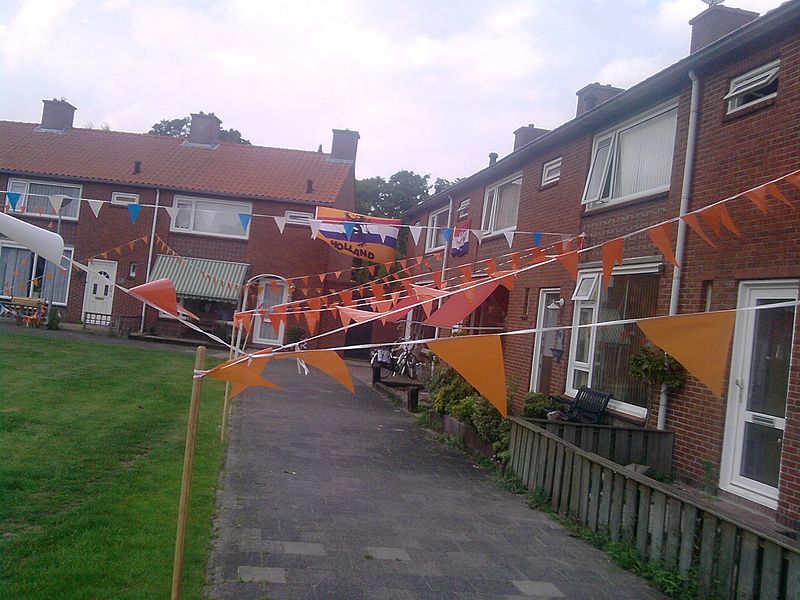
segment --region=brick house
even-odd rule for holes
[[[92,274],[72,270],[58,271],[33,253],[7,240],[0,239],[0,298],[37,297],[52,301],[66,321],[106,325],[127,321],[130,329],[166,336],[189,335],[181,325],[109,286],[108,278],[127,288],[164,276],[175,281],[180,303],[200,317],[203,329],[223,331],[240,303],[244,284],[256,275],[266,275],[256,281],[260,301],[267,306],[287,300],[291,292],[287,278],[350,268],[349,258],[332,253],[323,243],[312,240],[308,223],[317,205],[353,210],[355,201],[355,161],[359,136],[356,131],[334,130],[331,153],[283,149],[218,142],[220,121],[214,114],[193,114],[190,134],[187,140],[160,136],[75,128],[73,122],[75,108],[63,100],[45,100],[41,124],[0,121],[0,189],[22,194],[14,214],[37,225],[59,230],[65,241],[67,256],[91,265]],[[283,324],[277,333],[268,319],[254,323],[253,343],[263,345],[281,343],[285,333]],[[48,195],[65,196],[58,217]],[[324,291],[342,285],[332,277],[323,282]],[[129,207],[131,202],[142,206],[134,223]],[[271,216],[286,218],[282,234]],[[104,201],[95,217],[92,201]],[[6,199],[3,210],[13,211]]]
[[[618,326],[576,330],[574,325],[630,318],[748,307],[774,302],[797,300],[800,275],[800,214],[772,197],[764,214],[743,198],[727,204],[742,236],[710,233],[715,249],[684,225],[673,226],[671,242],[683,267],[675,270],[645,234],[625,239],[623,264],[615,268],[610,282],[603,282],[600,250],[581,253],[577,281],[556,263],[522,273],[510,294],[476,310],[465,326],[483,328],[486,312],[499,316],[489,327],[511,331],[539,326],[567,326],[563,335],[551,332],[503,339],[507,372],[518,390],[512,405],[519,412],[525,390],[571,395],[582,384],[614,393],[608,421],[669,429],[675,433],[674,468],[679,479],[697,486],[713,478],[721,494],[797,528],[800,517],[800,343],[796,308],[738,312],[724,397],[717,397],[690,375],[683,389],[662,400],[627,375],[630,358],[645,340],[636,327]],[[421,225],[456,227],[468,218],[485,236],[480,246],[472,236],[467,255],[447,258],[449,268],[509,254],[503,231],[516,227],[512,251],[557,243],[561,234],[583,234],[590,247],[735,195],[795,171],[800,165],[800,1],[790,1],[765,15],[714,5],[692,20],[692,50],[687,57],[625,91],[593,83],[578,92],[577,117],[549,132],[529,126],[516,130],[513,152],[499,160],[490,154],[490,164],[408,212],[407,221]],[[409,252],[419,256],[446,246],[444,238],[431,229]],[[800,196],[792,187],[779,182],[778,189],[797,203]]]

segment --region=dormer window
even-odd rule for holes
[[[777,95],[780,60],[776,60],[736,77],[731,81],[729,93],[724,98],[727,102],[727,113],[730,114],[744,108],[758,104],[776,96]]]

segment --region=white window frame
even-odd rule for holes
[[[580,362],[576,360],[578,329],[581,308],[592,309],[592,325],[598,323],[597,316],[599,312],[600,290],[600,283],[602,279],[602,271],[597,269],[580,271],[575,290],[579,290],[582,280],[591,278],[595,280],[588,294],[583,294],[577,299],[573,296],[574,303],[573,310],[573,321],[570,336],[569,358],[565,388],[565,395],[574,397],[578,390],[573,387],[575,371],[582,371],[587,373],[587,385],[591,388],[594,359],[597,326],[589,327],[589,346],[587,356],[588,362]],[[647,418],[648,408],[628,403],[612,398],[609,402],[608,406],[619,413],[640,419]],[[660,262],[615,267],[612,275],[635,274],[650,274],[660,272],[662,266]]]
[[[191,202],[191,213],[189,221],[189,228],[182,228],[175,225],[177,218],[170,220],[170,232],[222,238],[237,239],[249,239],[250,225],[248,224],[247,231],[241,234],[233,234],[198,231],[194,230],[197,202],[208,202],[240,207],[241,209],[235,214],[240,214],[244,213],[252,215],[252,203],[246,202],[237,202],[212,198],[186,196],[180,195],[175,195],[173,201],[173,207],[179,208],[178,202]]]
[[[286,225],[305,226],[310,227],[310,222],[314,217],[313,213],[291,210],[285,210]]]
[[[744,103],[742,98],[747,94],[752,93],[771,85],[779,77],[780,60],[778,59],[738,76],[731,80],[728,94],[724,95],[723,100],[727,101],[727,114],[734,113],[739,110],[759,104],[777,96],[777,91],[770,93],[755,100]]]
[[[5,247],[26,250],[31,252],[32,258],[31,272],[33,272],[36,263],[40,257],[37,253],[22,245],[6,240],[0,240],[0,249]],[[66,276],[67,278],[65,290],[65,302],[60,302],[54,301],[53,306],[66,307],[69,300],[69,290],[71,282],[72,269],[71,264],[66,269]],[[74,257],[74,246],[64,246],[64,255],[68,255],[70,262]],[[10,296],[4,294],[5,290],[2,287],[2,282],[0,282],[0,298],[6,299],[10,299],[15,296],[13,288]],[[31,298],[33,280],[27,280],[27,288],[24,298]],[[49,300],[46,298],[39,298],[42,300]],[[18,295],[15,297],[22,297]]]
[[[497,206],[497,194],[500,187],[513,182],[519,181],[521,192],[522,178],[522,172],[518,172],[487,187],[484,197],[484,201],[480,227],[482,228],[486,237],[500,236],[504,232],[515,228],[517,224],[521,194],[517,202],[517,209],[513,224],[503,228],[497,228],[496,224],[497,216],[496,212]],[[489,210],[488,227],[483,227],[487,220],[487,210]]]
[[[444,225],[437,225],[437,217],[443,214],[448,216],[449,210],[449,206],[446,206],[430,213],[428,217],[428,226],[426,234],[426,242],[425,247],[426,253],[446,248],[446,241],[440,245],[436,245],[437,234],[440,227],[447,227],[447,219],[445,219]]]
[[[263,318],[257,312],[253,326],[253,335],[252,340],[254,344],[261,345],[283,345],[286,328],[286,323],[281,321],[277,333],[277,337],[273,338],[264,338],[260,337],[261,325],[263,321],[271,324],[269,317]],[[282,288],[282,292],[280,304],[286,304],[289,300],[289,285],[287,281],[281,278],[272,276],[268,276],[258,280],[258,287],[263,286],[263,291],[258,293],[258,301],[260,305],[263,301],[263,295],[266,291],[267,286],[271,286],[271,282],[276,282],[278,286]]]
[[[112,192],[111,204],[115,205],[119,205],[126,206],[130,204],[139,204],[139,194],[124,192]]]
[[[609,170],[609,161],[612,161],[619,149],[619,135],[624,132],[671,111],[675,111],[676,132],[677,136],[677,115],[678,99],[673,99],[650,110],[624,122],[595,136],[592,148],[591,160],[582,198],[582,202],[589,210],[593,207],[613,205],[669,191],[670,186],[669,177],[666,184],[620,196],[615,196],[614,185],[619,164],[619,160],[614,160],[612,168]],[[589,197],[589,189],[593,174],[597,167],[599,149],[607,145],[609,149],[603,161],[602,170],[599,174],[600,180],[596,193]],[[611,187],[608,198],[602,198],[603,189],[607,186],[609,177]],[[670,166],[674,158],[674,136],[673,138],[673,149],[670,158]]]
[[[541,184],[543,186],[559,181],[562,161],[562,157],[560,156],[547,162],[543,166]]]
[[[470,199],[469,198],[462,200],[457,209],[456,213],[459,220],[467,219],[469,216]]]
[[[59,215],[48,213],[43,213],[31,212],[27,211],[29,194],[30,184],[50,185],[68,188],[78,189],[78,194],[77,198],[71,198],[76,204],[76,212],[75,216],[61,215],[62,221],[78,221],[80,213],[80,208],[82,193],[82,185],[68,184],[55,181],[43,180],[33,180],[14,178],[9,178],[7,185],[7,190],[11,192],[14,184],[25,185],[25,190],[22,194],[21,200],[23,211],[19,211],[20,205],[18,202],[18,210],[13,211],[6,197],[5,204],[8,206],[7,211],[34,217],[53,219],[57,219]]]

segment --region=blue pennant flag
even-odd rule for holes
[[[6,192],[6,197],[12,208],[12,210],[17,210],[16,207],[21,197],[21,193],[17,192]]]
[[[533,233],[533,242],[536,247],[541,246],[543,234],[538,232],[534,232],[536,233]]]
[[[127,206],[129,212],[133,223],[136,223],[140,210],[141,206],[136,203],[129,203]]]
[[[343,224],[344,230],[348,241],[351,241],[355,228],[355,222],[344,221]]]
[[[251,214],[245,213],[239,213],[239,217],[244,231],[245,233],[248,231],[248,227],[251,220]]]
[[[453,237],[453,228],[443,228],[442,231],[443,236],[447,242],[451,241]]]

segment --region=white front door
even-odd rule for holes
[[[531,375],[530,390],[535,392],[550,393],[550,384],[553,365],[556,360],[555,354],[563,351],[563,347],[558,347],[559,338],[563,344],[563,331],[547,331],[545,332],[537,332],[535,336]],[[541,328],[557,327],[558,322],[558,316],[561,307],[557,304],[560,299],[560,289],[541,289],[539,293],[536,327]],[[548,310],[547,306],[554,306]]]
[[[271,280],[263,280],[259,283],[258,302],[258,308],[266,310],[275,305],[287,302],[288,291],[286,283],[281,280],[273,279]],[[285,326],[282,322],[279,327],[279,331],[276,332],[270,319],[267,317],[263,319],[257,316],[255,320],[253,339],[254,343],[269,344],[283,344],[283,339]]]
[[[721,488],[774,509],[777,505],[781,457],[795,316],[795,305],[771,309],[741,310],[737,314],[731,370],[720,485]],[[766,282],[744,282],[740,284],[738,308],[750,308],[798,300],[798,281],[771,281]]]
[[[116,277],[117,265],[116,261],[98,260],[92,260],[89,265],[89,269],[85,291],[83,312],[84,318],[84,323],[95,325],[109,325],[112,311],[114,292],[114,282]]]

